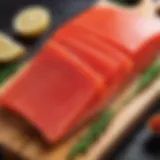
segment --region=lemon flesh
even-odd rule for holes
[[[50,24],[51,20],[51,15],[48,9],[44,7],[40,6],[31,6],[19,11],[19,12],[15,17],[13,21],[13,27],[15,31],[16,32],[21,35],[23,36],[30,37],[39,36],[45,32],[48,28]]]
[[[25,54],[25,48],[20,44],[15,41],[8,36],[3,33],[0,33],[0,63],[5,63],[16,60],[21,57]]]

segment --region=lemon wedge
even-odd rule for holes
[[[20,44],[16,42],[8,36],[6,34],[2,33],[0,33],[0,63],[5,63],[10,62],[16,60],[21,57],[25,54],[25,48]]]
[[[23,36],[28,37],[35,37],[39,36],[45,32],[48,28],[50,24],[51,20],[51,15],[48,9],[42,6],[30,6],[28,7],[23,9],[19,11],[13,20],[13,27],[16,33],[17,33]]]

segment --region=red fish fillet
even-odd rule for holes
[[[9,87],[0,97],[3,106],[19,114],[26,119],[40,131],[49,142],[55,142],[61,139],[81,121],[91,116],[100,110],[101,108],[100,104],[112,98],[125,82],[128,79],[135,73],[134,67],[138,72],[147,68],[156,56],[160,45],[160,22],[153,19],[146,19],[131,12],[128,12],[121,9],[109,7],[105,7],[93,7],[71,20],[60,28],[42,49],[39,55],[35,57],[25,72],[14,82]]]

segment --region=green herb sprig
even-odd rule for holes
[[[15,63],[9,64],[0,64],[0,84],[1,84],[10,76],[17,71],[18,68],[20,67],[21,63],[19,62]]]
[[[160,75],[160,59],[157,59],[141,77],[137,85],[134,93],[135,95],[142,91],[142,90],[152,83],[154,79]]]
[[[113,110],[110,110],[109,112],[102,114],[96,123],[92,125],[90,129],[87,134],[83,137],[81,137],[78,143],[74,145],[70,152],[68,156],[68,159],[70,160],[74,160],[75,158],[78,154],[87,152],[89,147],[94,143],[94,141],[98,139],[102,133],[106,128],[107,124],[108,126],[110,122],[111,121],[114,114]]]

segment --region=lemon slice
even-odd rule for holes
[[[0,33],[0,63],[5,63],[16,60],[21,57],[25,54],[25,48],[20,44],[16,42],[8,36],[6,34],[2,33]]]
[[[27,37],[35,37],[39,36],[45,32],[49,26],[51,21],[51,15],[48,9],[44,7],[40,6],[31,6],[19,11],[19,12],[15,17],[13,21],[13,27],[16,32],[21,35]]]

